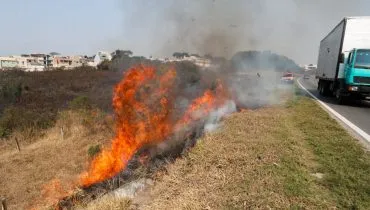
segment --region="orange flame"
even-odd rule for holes
[[[181,119],[177,120],[173,118],[175,92],[173,90],[176,76],[176,72],[172,67],[163,74],[152,67],[140,65],[130,69],[126,72],[122,81],[114,88],[113,106],[117,117],[116,130],[116,136],[113,140],[111,148],[105,149],[92,161],[88,170],[81,177],[81,185],[88,186],[103,181],[116,175],[126,167],[128,162],[139,149],[145,145],[150,144],[156,144],[165,140],[178,129],[206,116],[211,111],[222,103],[225,99],[226,94],[220,82],[215,91],[207,90],[204,95],[194,100],[188,108]]]
[[[53,179],[48,183],[43,186],[42,195],[46,200],[47,203],[56,203],[61,199],[73,193],[73,188],[74,190],[75,184],[72,182],[68,182],[69,184],[64,183],[62,184],[61,180],[57,179]]]

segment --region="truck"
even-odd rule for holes
[[[320,43],[317,68],[316,73],[316,79],[318,79],[318,90],[321,96],[334,96],[337,100],[339,104],[345,104],[355,100],[359,100],[370,99],[370,16],[364,16],[360,17],[345,17]]]

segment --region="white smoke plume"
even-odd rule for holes
[[[226,101],[224,105],[221,107],[211,112],[206,121],[205,127],[204,128],[206,132],[211,132],[215,130],[221,126],[220,122],[224,116],[228,115],[236,111],[236,103],[235,105],[234,101]]]
[[[117,34],[117,38],[103,44],[106,48],[108,44],[113,50],[118,48],[129,49],[138,55],[168,56],[177,51],[184,51],[198,53],[211,53],[228,57],[241,50],[268,50],[285,55],[302,64],[315,63],[317,59],[318,48],[320,40],[345,16],[353,16],[370,15],[370,1],[364,0],[351,1],[339,0],[276,0],[185,0],[181,1],[173,0],[157,0],[149,2],[145,0],[125,0],[120,2],[123,18],[122,25],[116,26],[122,28],[122,34]]]

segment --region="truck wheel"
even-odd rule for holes
[[[329,83],[325,83],[323,87],[323,90],[324,96],[332,96],[332,93],[330,89],[330,84]]]
[[[319,82],[318,87],[319,94],[323,96],[323,83],[321,82]]]
[[[323,88],[321,84],[319,87],[319,93],[322,97],[323,95]]]
[[[320,82],[319,85],[319,91],[320,95],[324,96],[328,96],[330,93],[329,86],[327,82]]]
[[[336,99],[338,103],[338,104],[343,105],[347,104],[348,102],[348,97],[346,96],[341,95],[339,88],[336,92]]]

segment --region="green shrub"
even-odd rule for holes
[[[80,110],[87,110],[92,108],[90,99],[88,97],[84,96],[79,96],[70,101],[69,106],[71,109]]]
[[[5,127],[4,128],[1,124],[0,127],[0,138],[2,138],[6,137],[10,134],[10,130]]]
[[[35,111],[26,109],[21,107],[10,106],[5,109],[0,118],[0,137],[6,137],[11,134],[15,130],[22,131],[31,128],[40,129],[44,129],[50,127],[53,123],[52,118],[46,113],[39,113]]]
[[[101,148],[100,145],[92,145],[94,146],[90,146],[88,150],[88,156],[91,158],[95,157],[95,156],[101,152]]]
[[[99,69],[97,70],[108,71],[111,69],[111,61],[107,60],[104,60],[104,61],[99,64],[98,64],[97,68]]]
[[[20,83],[16,83],[18,84],[9,84],[0,86],[0,99],[5,101],[12,102],[16,102],[21,97],[22,93],[22,84]]]

